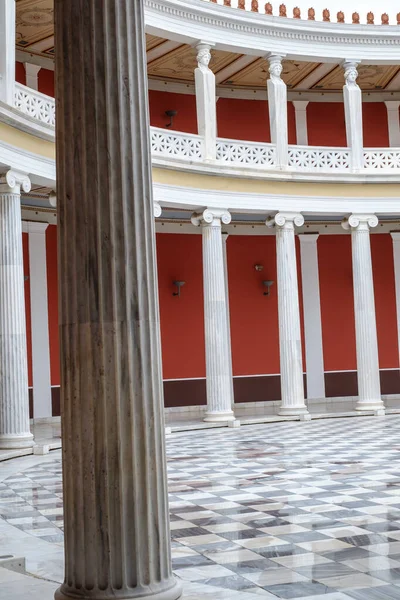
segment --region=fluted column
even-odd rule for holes
[[[397,324],[398,353],[398,359],[397,364],[400,368],[400,232],[398,231],[391,232],[393,248],[394,273],[395,285],[396,308]]]
[[[216,120],[216,86],[215,75],[209,67],[211,56],[211,49],[214,44],[204,42],[200,42],[196,47],[197,51],[197,58],[198,66],[195,70],[195,81],[196,99],[198,130],[198,134],[202,136],[204,141],[204,159],[213,161],[216,157],[216,133],[217,129]]]
[[[356,81],[358,76],[357,66],[359,61],[349,60],[343,63],[345,82],[343,89],[346,129],[347,145],[351,150],[351,161],[353,171],[360,171],[364,166],[363,143],[363,128],[362,105],[362,92]]]
[[[276,145],[276,166],[279,168],[285,168],[288,164],[288,133],[287,110],[287,87],[285,83],[281,78],[281,74],[283,69],[282,63],[283,55],[268,55],[270,77],[267,82],[268,100],[271,138],[272,143]]]
[[[58,600],[73,598],[96,600],[145,598],[151,600],[175,600],[181,595],[180,587],[172,576],[167,492],[158,299],[155,254],[154,210],[151,179],[143,0],[119,0],[108,2],[93,0],[55,1],[57,100],[57,198],[59,209],[60,321],[65,550],[65,581],[55,595]]]
[[[28,387],[26,331],[23,262],[20,192],[21,188],[27,193],[30,189],[30,182],[27,176],[13,171],[9,171],[4,175],[0,175],[0,449],[15,448],[23,448],[33,446],[33,437],[30,433]]]
[[[231,366],[229,354],[228,312],[223,250],[223,244],[221,232],[221,223],[230,224],[231,218],[229,212],[216,209],[207,209],[202,213],[192,215],[192,224],[202,227],[204,307],[205,331],[207,408],[204,420],[208,422],[234,421],[231,375]]]
[[[229,287],[228,268],[227,240],[230,234],[222,232],[223,247],[224,269],[225,282],[226,294],[226,302],[227,308],[226,313],[227,317],[228,339],[228,356],[230,375],[231,389],[232,405],[234,405],[234,391],[233,378],[232,355],[231,339],[230,316]]]
[[[356,406],[356,410],[379,410],[384,408],[381,396],[377,336],[375,308],[373,278],[370,242],[370,227],[378,226],[378,218],[374,215],[353,214],[347,219],[343,221],[342,225],[346,230],[351,230],[352,242],[353,285],[354,295],[357,365],[358,391],[359,398]]]
[[[298,284],[295,238],[295,226],[302,226],[304,222],[302,214],[281,212],[266,222],[267,226],[276,226],[277,271],[278,307],[281,380],[281,391],[282,401],[279,415],[299,415],[307,413],[304,396],[301,335]]]

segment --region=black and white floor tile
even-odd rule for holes
[[[400,416],[387,416],[280,423],[229,429],[187,432],[168,436],[167,445],[173,566],[176,576],[184,581],[220,589],[219,597],[229,599],[233,590],[268,598],[316,600],[373,600],[400,599]],[[54,459],[19,472],[0,483],[0,518],[31,535],[59,545],[63,543],[61,460]]]

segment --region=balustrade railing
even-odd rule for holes
[[[352,154],[349,148],[290,145],[288,149],[288,170],[305,173],[352,173]],[[272,170],[276,168],[276,149],[274,144],[218,138],[216,142],[216,160],[206,163],[229,167],[248,167],[262,171]],[[154,158],[175,159],[180,162],[202,162],[204,158],[204,139],[199,135],[151,127],[151,151]],[[15,82],[14,97],[14,107],[40,123],[55,128],[55,103],[54,99],[21,84]],[[400,171],[400,148],[365,148],[364,153],[364,172],[369,173]]]
[[[16,82],[14,90],[14,107],[18,109],[23,113],[33,118],[46,125],[55,126],[55,103],[54,99],[28,87]]]

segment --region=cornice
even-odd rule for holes
[[[202,0],[145,0],[146,14],[146,29],[151,33],[191,44],[202,39],[215,43],[216,48],[262,56],[269,52],[286,54],[288,58],[306,58],[314,60],[347,59],[356,56],[361,60],[370,64],[388,63],[399,64],[399,27],[389,25],[358,25],[288,19],[264,15],[248,11],[233,10],[215,3],[206,2]]]

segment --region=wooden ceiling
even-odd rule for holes
[[[17,49],[23,52],[49,58],[54,58],[53,0],[16,0],[16,39]],[[194,82],[194,70],[196,66],[196,50],[190,46],[151,35],[146,35],[148,71],[149,78],[172,82],[189,83]],[[268,64],[266,59],[218,50],[213,50],[210,66],[216,75],[217,83],[221,87],[245,89],[264,89],[268,76]],[[343,86],[343,70],[340,66],[293,60],[285,60],[283,66],[282,77],[290,90],[340,91]],[[382,65],[376,66],[360,65],[358,83],[364,91],[393,90],[400,90],[400,66],[390,66]]]

